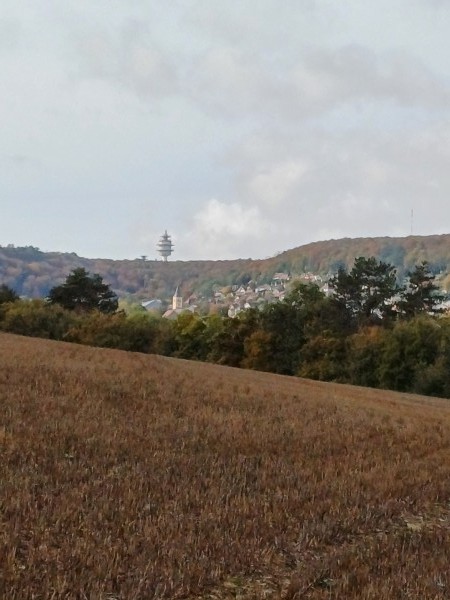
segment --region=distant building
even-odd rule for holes
[[[197,307],[195,305],[191,305],[186,307],[183,306],[183,299],[179,291],[179,287],[178,285],[172,299],[172,308],[168,309],[163,315],[163,318],[174,320],[181,314],[185,312],[189,312],[194,313]]]
[[[181,295],[179,291],[179,286],[177,286],[172,301],[172,308],[173,310],[182,309],[183,307],[183,300]]]
[[[161,236],[157,246],[157,250],[159,254],[163,257],[164,262],[167,262],[168,257],[172,254],[174,246],[171,240],[171,236],[167,233],[167,229],[164,234]]]
[[[334,289],[327,283],[325,283],[320,289],[325,295],[327,297],[331,297],[334,293]]]
[[[241,307],[240,309],[239,305],[230,305],[227,312],[228,316],[228,317],[233,318],[237,316],[241,311]]]
[[[162,301],[159,299],[151,299],[153,300],[144,301],[140,304],[146,310],[150,312],[161,312],[162,308]]]
[[[278,272],[280,273],[275,273],[273,277],[273,281],[278,282],[287,282],[290,280],[290,276],[288,273]]]

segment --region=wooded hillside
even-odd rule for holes
[[[166,263],[157,261],[94,259],[82,258],[73,253],[43,252],[33,247],[0,247],[0,282],[12,287],[18,294],[29,297],[45,297],[52,286],[61,283],[70,271],[82,266],[92,273],[99,273],[121,298],[132,297],[137,300],[154,297],[166,298],[172,295],[176,285],[182,285],[183,293],[198,292],[208,295],[214,284],[225,285],[247,283],[251,278],[261,282],[270,281],[275,273],[281,271],[299,274],[310,271],[322,275],[336,272],[339,266],[350,268],[357,256],[372,256],[396,266],[399,276],[424,260],[428,261],[433,271],[446,273],[450,271],[450,234],[430,236],[411,236],[403,238],[367,238],[332,240],[313,243],[288,250],[274,257],[262,260],[245,259],[222,261],[173,261]]]

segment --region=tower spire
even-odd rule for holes
[[[179,287],[178,285],[173,296],[172,302],[172,306],[173,310],[180,309],[184,308],[183,307],[183,300],[181,295],[179,292]]]

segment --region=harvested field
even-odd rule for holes
[[[0,334],[0,597],[11,600],[50,599],[148,600],[161,598],[320,599],[449,599],[450,591],[450,401],[310,381],[160,357],[93,348]]]

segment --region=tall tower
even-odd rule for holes
[[[167,262],[168,257],[171,255],[174,247],[171,240],[171,236],[167,233],[167,229],[164,234],[161,236],[157,246],[158,253],[163,257],[164,262]]]
[[[173,310],[180,309],[184,308],[183,307],[183,300],[181,295],[179,292],[179,288],[177,285],[172,301],[172,306]]]

